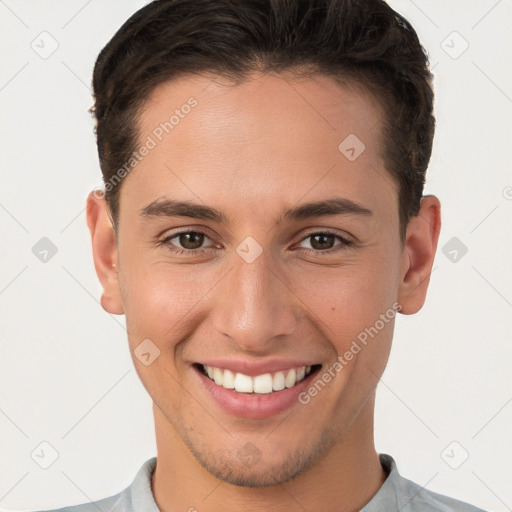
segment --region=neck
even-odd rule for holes
[[[291,512],[308,510],[341,511],[359,511],[378,491],[387,476],[381,466],[374,447],[373,434],[373,399],[369,399],[363,407],[354,422],[327,454],[301,475],[281,485],[259,488],[240,487],[219,480],[202,467],[158,408],[154,404],[157,450],[157,465],[152,478],[152,489],[155,501],[161,511],[169,512],[206,509],[210,512],[228,512],[240,509],[249,512],[287,510]]]

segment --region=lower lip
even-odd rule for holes
[[[311,380],[318,370],[310,373],[309,375],[293,387],[266,394],[256,394],[240,393],[220,386],[206,376],[197,367],[191,367],[199,377],[202,385],[206,391],[224,411],[239,417],[252,419],[269,418],[285,411],[294,405],[299,404],[298,396],[308,388]]]

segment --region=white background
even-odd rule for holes
[[[123,318],[110,316],[99,306],[100,288],[94,270],[84,212],[86,193],[101,183],[91,117],[86,110],[91,106],[90,81],[95,57],[121,24],[145,2],[139,1],[60,0],[0,0],[0,164],[1,271],[0,276],[0,508],[7,511],[52,508],[110,496],[130,484],[143,461],[156,454],[150,401],[131,364]],[[510,226],[512,203],[511,147],[512,79],[511,0],[451,1],[395,0],[390,4],[410,20],[430,54],[435,76],[437,131],[426,193],[436,193],[443,203],[443,229],[426,307],[416,316],[398,318],[391,360],[379,387],[376,420],[377,449],[394,455],[402,474],[428,488],[497,512],[512,509],[512,428],[511,344],[512,312],[512,241]],[[58,459],[47,469],[40,468],[30,455],[45,440],[58,452]],[[32,252],[32,247],[44,236],[56,245],[58,252],[44,264]],[[455,236],[467,247],[467,253],[453,262],[441,250]],[[44,60],[30,47],[40,42],[46,36],[45,49],[51,48],[52,38],[59,43],[55,52]],[[450,468],[461,463],[467,451],[469,458],[457,469]]]

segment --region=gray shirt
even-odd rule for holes
[[[463,502],[429,491],[399,475],[394,459],[387,454],[380,454],[380,461],[388,476],[384,483],[377,493],[360,512],[485,512],[478,508]],[[116,495],[97,501],[46,512],[160,512],[154,500],[151,488],[151,477],[156,465],[157,458],[153,457],[145,462],[137,473],[131,485]]]

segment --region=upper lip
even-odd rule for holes
[[[215,367],[222,369],[228,369],[235,373],[241,373],[250,376],[254,376],[297,368],[317,365],[321,363],[302,360],[283,359],[277,360],[278,359],[255,362],[240,360],[214,359],[198,362],[198,364]]]

